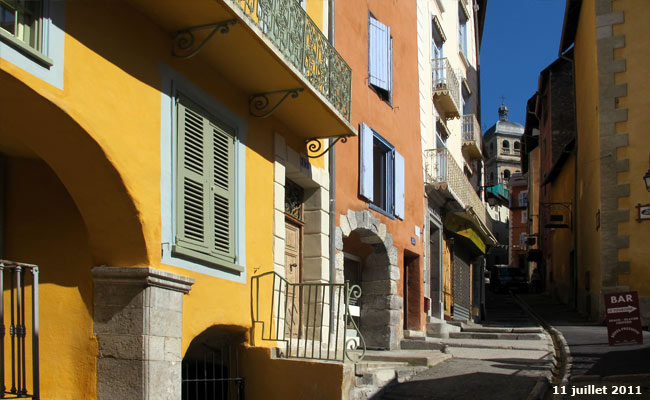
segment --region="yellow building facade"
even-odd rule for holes
[[[350,123],[350,70],[328,41],[328,2],[313,0],[302,2],[270,1],[274,8],[287,7],[292,21],[281,21],[282,11],[264,9],[262,3],[229,0],[177,3],[135,0],[122,3],[42,0],[38,9],[23,9],[18,1],[0,3],[16,19],[0,28],[0,120],[1,256],[4,281],[4,324],[9,326],[9,304],[18,294],[10,283],[37,264],[39,282],[28,276],[19,284],[24,285],[25,381],[14,390],[56,399],[180,398],[197,392],[189,378],[204,379],[190,364],[202,362],[233,382],[219,384],[218,390],[245,390],[250,398],[341,398],[344,365],[272,359],[268,348],[275,345],[259,310],[269,310],[274,323],[287,305],[273,309],[273,302],[283,296],[271,285],[254,292],[251,277],[267,273],[291,284],[329,282],[329,180],[327,155],[309,159],[306,144],[311,139],[355,135]],[[292,278],[286,263],[289,239],[287,231],[289,193],[297,210],[299,257]],[[33,333],[38,327],[40,381],[34,384]],[[13,334],[4,336],[4,370],[9,380]],[[38,286],[38,303],[32,300]]]
[[[575,53],[575,75],[577,126],[576,219],[577,224],[578,308],[596,319],[602,319],[604,315],[602,295],[607,292],[638,291],[643,325],[650,323],[650,250],[647,245],[650,234],[650,222],[637,220],[637,205],[650,203],[650,195],[642,179],[647,170],[650,144],[647,128],[649,122],[646,72],[650,54],[648,43],[650,4],[631,0],[597,0],[593,1],[568,1],[560,52],[566,51],[573,44]]]

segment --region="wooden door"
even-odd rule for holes
[[[286,278],[290,284],[287,289],[287,304],[285,320],[285,333],[287,337],[299,337],[302,329],[300,321],[301,307],[301,293],[300,286],[291,284],[299,284],[301,280],[301,227],[288,220],[285,223],[285,273]]]

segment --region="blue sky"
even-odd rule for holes
[[[501,96],[505,96],[505,103],[509,109],[509,120],[523,124],[525,120],[525,103],[536,91],[539,72],[557,58],[565,5],[565,0],[488,0],[486,18],[481,49],[481,115],[483,132],[498,120],[498,108],[501,103]]]

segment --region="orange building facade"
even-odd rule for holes
[[[359,130],[359,136],[336,148],[336,264],[337,280],[348,279],[362,288],[359,310],[360,330],[368,347],[393,349],[398,347],[405,330],[423,330],[425,323],[423,285],[423,246],[424,198],[419,118],[416,25],[416,2],[395,3],[375,0],[366,2],[337,2],[335,8],[336,31],[336,48],[353,69],[351,118],[350,123]]]

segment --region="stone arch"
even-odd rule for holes
[[[393,243],[392,234],[386,232],[386,225],[382,223],[367,210],[356,211],[348,210],[347,214],[340,214],[340,226],[336,228],[336,258],[337,282],[342,282],[344,278],[344,239],[349,237],[353,234],[358,234],[360,242],[371,247],[371,251],[363,258],[364,265],[361,277],[362,300],[361,307],[361,332],[368,348],[395,349],[399,347],[399,343],[403,335],[401,321],[401,315],[403,306],[402,297],[398,295],[398,282],[400,278],[400,271],[398,265],[398,252]]]
[[[148,264],[148,256],[140,216],[134,201],[117,169],[110,158],[84,127],[80,121],[56,103],[6,72],[0,71],[0,81],[4,89],[0,92],[0,149],[5,155],[41,159],[50,167],[69,193],[82,216],[87,232],[94,264],[123,265],[127,266]]]

